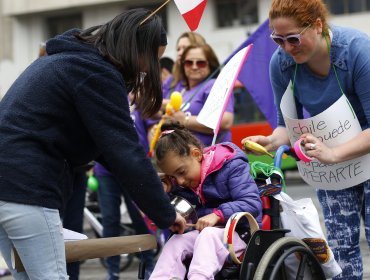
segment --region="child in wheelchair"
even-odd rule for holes
[[[212,279],[222,268],[230,253],[223,243],[224,229],[216,226],[224,226],[230,217],[237,212],[249,212],[260,225],[262,214],[262,204],[256,184],[250,174],[248,159],[243,151],[231,143],[222,143],[203,149],[199,141],[185,127],[175,123],[164,123],[162,127],[162,134],[157,144],[155,152],[158,166],[166,175],[163,180],[166,193],[184,198],[194,206],[198,218],[185,234],[174,234],[164,246],[150,279],[184,279],[186,275],[188,279]],[[233,244],[236,255],[242,254],[246,248],[247,240],[243,239],[242,235],[248,232],[247,223],[240,223],[233,237]],[[184,263],[187,259],[191,259],[188,271]]]

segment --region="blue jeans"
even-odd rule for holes
[[[339,276],[333,278],[333,280],[345,279],[346,280],[358,280],[362,279],[363,271],[363,266],[359,243],[360,231],[360,223],[361,213],[363,202],[365,205],[365,232],[367,241],[370,249],[370,180],[357,186],[337,191],[332,191],[318,190],[317,193],[323,211],[328,241],[336,259],[343,271]]]
[[[62,226],[58,210],[29,205],[0,201],[0,250],[11,272],[14,279],[21,280],[32,279],[45,280],[56,279],[60,280],[69,279],[66,272],[65,249]],[[17,273],[12,267],[11,255],[13,244],[16,249],[27,272]]]
[[[133,203],[127,191],[118,183],[113,176],[96,176],[99,182],[98,193],[98,198],[100,210],[102,215],[103,235],[105,237],[112,237],[120,235],[120,228],[121,216],[120,209],[122,195],[124,197],[127,209],[133,224],[136,234],[149,234],[150,232],[137,208]],[[119,279],[119,274],[120,256],[107,257],[108,275],[109,273],[108,279],[112,280]],[[150,274],[154,268],[154,252],[151,250],[141,252],[143,261],[145,262],[145,279],[148,279]]]

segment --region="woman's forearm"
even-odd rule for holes
[[[286,144],[286,145],[290,145],[289,137],[288,136],[287,129],[284,127],[278,127],[274,129],[273,133],[269,136],[267,137],[270,141],[270,142],[269,146],[265,147],[270,151],[278,150],[279,146]]]
[[[333,150],[335,163],[341,162],[359,157],[368,154],[370,151],[370,129],[366,129],[349,141],[341,145],[332,148]]]

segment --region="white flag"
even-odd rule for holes
[[[222,117],[228,103],[230,96],[233,91],[234,84],[244,63],[246,60],[250,51],[252,44],[242,49],[233,56],[223,68],[217,78],[203,107],[197,117],[197,121],[214,130],[214,134],[217,135]]]

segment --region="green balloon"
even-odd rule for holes
[[[90,190],[94,192],[97,191],[98,187],[99,187],[99,183],[97,179],[92,175],[91,177],[90,175],[87,181],[87,185]]]

